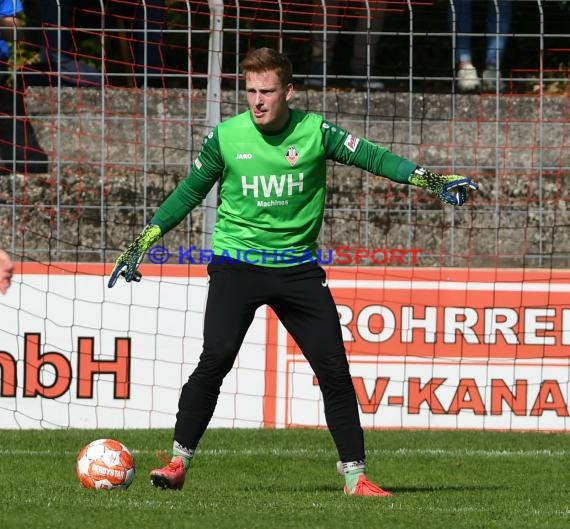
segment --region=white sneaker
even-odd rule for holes
[[[457,87],[460,92],[472,92],[478,90],[480,87],[480,80],[478,76],[476,68],[471,64],[465,64],[460,67],[457,72],[456,81]]]
[[[487,92],[496,92],[498,87],[498,92],[504,91],[506,87],[505,82],[501,80],[501,75],[499,70],[495,67],[491,67],[484,70],[482,77],[482,89]]]

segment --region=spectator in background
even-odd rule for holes
[[[132,0],[128,2],[113,0],[107,0],[106,4],[107,8],[108,18],[112,20],[112,25],[126,29],[130,36],[128,42],[135,45],[129,45],[128,54],[137,86],[161,86],[164,81],[164,74],[165,60],[163,50],[163,33],[166,26],[166,12],[165,0],[148,0],[143,4],[142,0]],[[128,41],[123,37],[119,45]]]
[[[0,164],[5,171],[12,171],[32,173],[44,173],[48,171],[47,163],[48,159],[46,154],[39,145],[33,128],[26,114],[22,81],[21,76],[12,77],[12,72],[16,70],[10,64],[10,48],[8,43],[20,38],[22,22],[19,17],[22,13],[22,6],[20,0],[0,0],[0,153],[1,159]]]
[[[39,46],[40,62],[37,68],[50,73],[61,72],[64,84],[79,86],[100,86],[104,78],[99,70],[92,65],[85,62],[88,54],[81,51],[80,42],[88,37],[99,37],[103,28],[108,30],[105,35],[106,55],[115,57],[118,53],[122,57],[114,59],[115,63],[126,63],[131,75],[127,84],[141,86],[146,83],[157,85],[163,81],[164,59],[162,51],[163,31],[166,24],[166,13],[165,0],[104,0],[102,4],[98,0],[26,0],[28,18],[33,19],[36,26],[43,29],[42,39],[34,39],[35,45]],[[105,66],[106,74],[110,64]],[[104,13],[100,13],[103,4]],[[45,84],[41,80],[36,84]]]
[[[11,279],[13,274],[13,270],[14,266],[8,253],[1,249],[0,250],[0,293],[5,294],[9,288],[11,284]]]
[[[61,73],[61,81],[63,85],[96,87],[102,84],[102,75],[95,67],[80,60],[79,43],[88,36],[95,34],[93,28],[101,28],[101,16],[96,14],[100,7],[99,0],[25,0],[26,17],[30,25],[39,29],[31,35],[30,44],[39,54],[39,63],[33,65],[34,70],[48,74]],[[50,85],[57,85],[58,79],[51,75],[29,75],[29,84]],[[83,31],[79,28],[92,28],[90,32]]]
[[[471,36],[473,24],[472,20],[473,10],[472,0],[450,0],[450,20],[452,26],[455,18],[455,28],[451,27],[456,33],[455,59],[457,70],[456,82],[458,90],[462,92],[478,91],[481,87],[484,91],[494,91],[503,89],[505,84],[501,80],[500,66],[502,62],[507,41],[507,34],[510,30],[511,24],[511,0],[487,1],[485,69],[480,80],[476,67],[473,65],[472,54],[472,40]]]
[[[386,3],[377,1],[359,2],[348,0],[341,0],[337,6],[328,6],[325,13],[320,2],[315,5],[316,10],[313,15],[313,27],[318,27],[319,31],[313,38],[310,70],[306,85],[319,87],[323,86],[323,62],[327,63],[327,75],[331,74],[351,77],[349,83],[353,88],[380,90],[384,89],[384,83],[369,76],[379,76],[378,57],[377,50],[381,32],[383,28]],[[325,29],[327,38],[325,45],[324,38]]]

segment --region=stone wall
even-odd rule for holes
[[[464,208],[443,207],[426,193],[375,177],[357,169],[330,164],[326,220],[321,237],[322,246],[352,245],[373,248],[421,248],[421,265],[472,266],[568,266],[570,253],[567,206],[570,171],[570,126],[568,97],[517,96],[381,93],[331,91],[324,96],[320,91],[298,90],[293,106],[326,114],[327,118],[430,168],[470,175],[482,186],[472,202]],[[189,94],[185,90],[110,91],[64,88],[60,93],[48,88],[32,87],[26,95],[28,110],[43,148],[50,153],[51,167],[49,175],[3,175],[0,184],[1,244],[23,258],[36,260],[109,261],[136,235],[168,193],[185,176],[207,130],[203,90]],[[165,239],[168,245],[201,245],[202,209],[197,210]],[[226,91],[222,108],[223,119],[244,108],[231,91]]]

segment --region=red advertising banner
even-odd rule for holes
[[[570,270],[430,269],[415,267],[362,267],[334,266],[327,268],[327,280],[337,304],[339,318],[364,428],[444,428],[512,430],[570,431]],[[0,307],[0,422],[7,428],[77,427],[160,428],[173,426],[180,388],[194,368],[202,351],[203,315],[209,285],[205,266],[143,264],[141,283],[118,283],[112,290],[106,287],[112,264],[26,263],[17,266],[13,284]],[[301,352],[269,308],[259,308],[230,374],[226,377],[211,426],[226,427],[326,427],[318,382]]]
[[[570,361],[570,273],[566,271],[516,270],[389,268],[337,268],[328,269],[328,281],[337,305],[345,343],[364,424],[370,428],[441,427],[567,430]],[[287,426],[315,424],[325,426],[323,413],[311,404],[321,399],[301,352],[291,338],[284,335],[275,317],[269,321],[275,328],[268,332],[267,365],[274,367],[267,375],[265,423]],[[280,395],[285,389],[285,399],[275,401],[270,395]]]

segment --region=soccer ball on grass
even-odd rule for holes
[[[76,472],[80,483],[87,489],[127,489],[134,478],[135,470],[135,460],[129,449],[119,441],[111,439],[99,439],[91,442],[81,449],[77,457]]]

